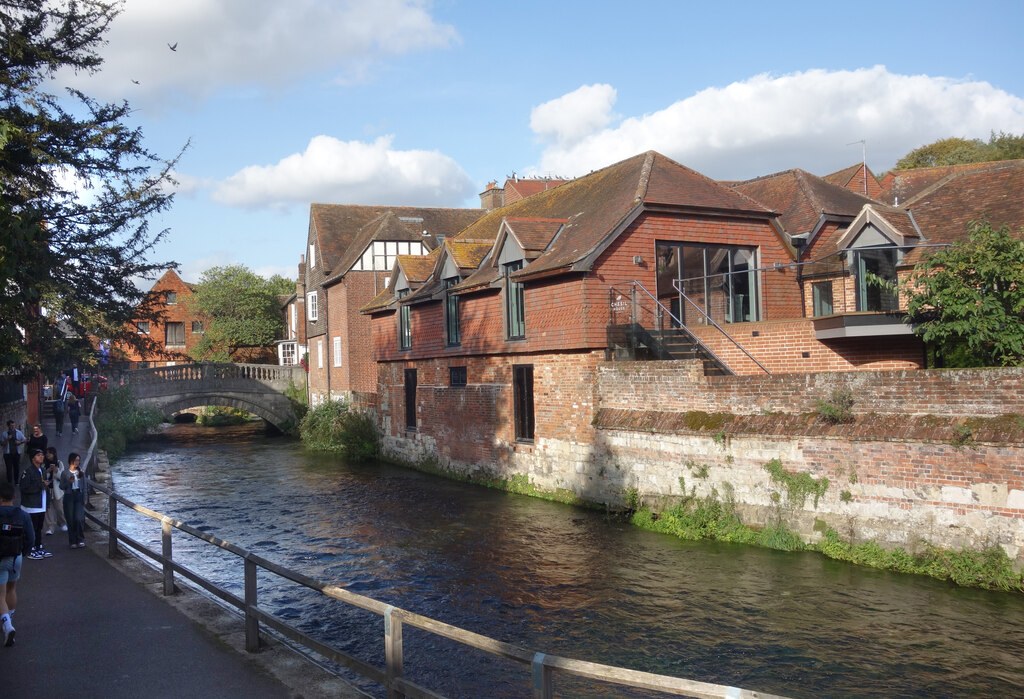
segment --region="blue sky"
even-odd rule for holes
[[[948,136],[987,138],[991,130],[1024,133],[1024,54],[1019,43],[1024,10],[1022,2],[716,2],[549,2],[489,3],[449,0],[288,0],[129,0],[110,31],[102,72],[78,84],[99,98],[130,101],[151,149],[168,159],[190,142],[175,169],[180,182],[173,209],[152,224],[171,229],[152,259],[176,261],[187,282],[211,266],[241,263],[267,276],[277,272],[293,279],[306,236],[310,202],[476,207],[485,184],[512,174],[575,177],[651,148],[717,179],[743,179],[796,167],[823,175],[861,161],[860,139],[866,139],[868,165],[880,173],[914,147]]]

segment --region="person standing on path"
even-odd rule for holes
[[[64,515],[68,523],[68,533],[70,548],[84,548],[84,521],[85,515],[84,504],[86,484],[84,474],[80,469],[80,455],[73,452],[68,455],[69,461],[68,468],[61,473],[60,480],[60,487],[63,491],[64,495],[63,501]]]
[[[48,484],[45,478],[43,468],[44,453],[37,449],[30,452],[31,463],[22,474],[19,486],[21,494],[21,507],[30,517],[33,527],[36,545],[28,555],[29,559],[41,559],[51,557],[51,553],[45,551],[42,545],[42,534],[46,508],[46,491]]]
[[[73,362],[70,374],[70,378],[72,385],[72,389],[75,396],[80,396],[81,394],[80,385],[81,387],[82,373],[78,367],[77,362]]]
[[[68,395],[67,405],[67,409],[71,424],[73,434],[78,434],[78,425],[81,413],[81,402],[75,394]]]
[[[63,506],[63,491],[60,485],[60,477],[65,469],[64,464],[59,460],[56,448],[51,446],[47,448],[44,457],[44,475],[52,484],[47,493],[47,508],[44,521],[45,535],[51,535],[59,527],[61,531],[67,531],[68,527]]]
[[[34,545],[34,535],[32,523],[28,515],[13,505],[15,490],[13,483],[0,483],[0,629],[3,635],[3,645],[8,648],[14,644],[15,630],[12,619],[17,603],[16,583],[20,576],[23,557],[31,551]]]
[[[43,432],[41,424],[37,423],[32,426],[31,434],[28,439],[25,451],[26,455],[30,455],[34,450],[40,450],[45,454],[48,444],[48,438]]]
[[[51,406],[54,419],[57,437],[61,437],[63,428],[65,414],[67,411],[67,407],[63,395],[55,395]]]
[[[17,429],[13,420],[8,420],[7,429],[0,438],[0,444],[3,448],[3,453],[6,470],[6,478],[9,483],[17,486],[20,474],[20,459],[21,453],[20,448],[26,441],[25,435]]]

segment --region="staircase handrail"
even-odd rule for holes
[[[693,306],[707,321],[711,325],[721,333],[762,370],[768,375],[772,373],[730,335],[715,321],[700,306],[685,294],[679,284],[680,280],[673,280],[673,287],[677,290],[681,297]]]
[[[637,280],[632,280],[634,295],[637,287],[652,300],[660,310],[674,320],[678,328],[684,332],[699,348],[722,367],[732,373],[727,364],[720,358],[685,326],[682,321],[673,314],[670,309],[663,304],[660,300],[646,289],[641,282]],[[635,297],[632,312],[634,322],[636,322]]]

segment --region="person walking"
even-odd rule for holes
[[[73,452],[68,455],[69,462],[68,468],[61,473],[60,480],[60,486],[64,493],[63,504],[65,520],[69,523],[67,528],[70,548],[84,548],[84,522],[85,516],[84,505],[86,484],[84,474],[80,469],[80,455]]]
[[[46,508],[46,492],[48,485],[44,475],[43,465],[44,453],[37,449],[30,452],[31,463],[22,474],[19,485],[21,496],[21,509],[29,515],[34,531],[35,546],[27,556],[31,559],[41,559],[51,557],[51,553],[47,552],[42,545],[42,534]]]
[[[51,535],[59,527],[61,531],[69,531],[63,507],[63,499],[64,493],[60,484],[60,477],[65,469],[64,464],[59,460],[56,448],[51,446],[47,448],[44,457],[44,475],[52,484],[47,493],[47,508],[44,521],[45,535]]]
[[[77,396],[81,396],[81,389],[82,373],[78,366],[77,362],[73,362],[69,377],[71,381],[73,393]]]
[[[34,547],[34,533],[31,520],[27,514],[13,505],[15,490],[13,483],[5,482],[0,485],[0,629],[3,635],[3,646],[9,647],[14,645],[15,635],[13,616],[17,603],[16,583],[20,576],[23,559]]]
[[[67,410],[71,425],[73,434],[78,434],[78,425],[81,413],[81,403],[78,397],[73,393],[68,396],[67,403]]]
[[[48,437],[43,432],[41,424],[37,423],[32,426],[31,433],[27,441],[25,452],[28,456],[35,450],[40,450],[45,454],[48,444]]]
[[[18,484],[20,473],[20,462],[21,452],[20,448],[26,441],[25,435],[17,429],[13,420],[8,420],[7,429],[0,438],[0,443],[3,449],[3,454],[6,471],[6,481],[14,485]]]
[[[55,423],[56,433],[57,437],[61,437],[64,423],[64,419],[67,409],[63,392],[53,396],[51,407]]]

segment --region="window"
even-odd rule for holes
[[[886,283],[893,284],[897,281],[896,267],[903,254],[894,246],[857,249],[853,250],[851,269],[855,275],[856,310],[881,312],[898,310],[898,296],[882,284]]]
[[[389,271],[393,268],[397,255],[424,255],[430,251],[419,241],[374,241],[364,252],[360,258],[352,267],[352,271]]]
[[[290,327],[293,334],[295,333],[297,326],[297,304],[293,302],[290,306]]]
[[[759,320],[759,282],[756,270],[757,247],[724,246],[665,242],[656,245],[658,298],[684,324],[707,324],[706,315],[716,322],[747,322]],[[681,280],[681,294],[674,284],[675,280]]]
[[[166,305],[177,305],[177,296],[176,292],[166,292]]]
[[[514,262],[503,265],[505,297],[506,335],[507,339],[521,339],[525,337],[524,299],[524,288],[522,283],[513,281],[510,277],[511,274],[523,268],[523,260]]]
[[[445,311],[446,341],[449,346],[459,345],[461,340],[459,310],[459,297],[449,291],[453,287],[460,281],[459,277],[452,277],[444,280],[445,294]]]
[[[822,282],[816,282],[812,284],[813,316],[823,316],[833,314],[833,290],[831,281],[824,281]]]
[[[317,291],[307,293],[307,312],[309,321],[313,322],[318,320],[318,314]]]
[[[322,339],[317,340],[317,354],[318,368],[322,369],[324,366],[324,344]]]
[[[407,430],[416,430],[416,401],[417,373],[417,369],[404,369],[404,376],[405,409],[406,427]]]
[[[450,387],[465,387],[467,384],[467,366],[449,366],[450,380]]]
[[[311,243],[309,246],[309,269],[315,269],[316,261],[315,248],[315,244]]]
[[[296,362],[297,349],[295,343],[287,342],[280,345],[280,363],[285,366],[294,365]]]
[[[533,365],[513,365],[513,391],[514,409],[515,439],[519,441],[533,441],[534,435],[533,370]]]
[[[407,304],[400,304],[399,309],[399,348],[402,350],[407,350],[411,348],[411,307]],[[398,291],[397,296],[400,300],[410,294],[408,289]]]
[[[202,321],[191,321],[191,332],[195,334],[202,334],[204,331],[204,329]]]
[[[167,322],[165,328],[165,346],[185,346],[185,331],[183,322]]]
[[[333,363],[334,367],[339,367],[342,365],[341,342],[341,337],[333,337]]]
[[[137,323],[137,329],[139,334],[150,334],[150,325],[149,321],[141,321]]]

